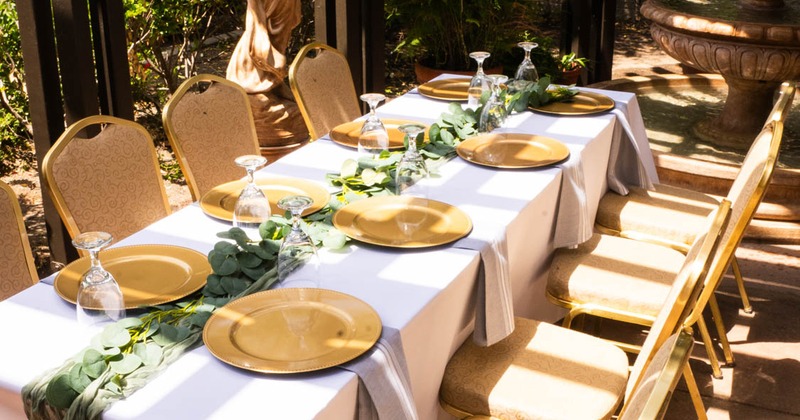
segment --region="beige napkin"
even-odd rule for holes
[[[653,184],[658,179],[650,152],[647,135],[641,118],[631,118],[631,113],[639,113],[638,102],[633,98],[627,103],[618,100],[615,108],[611,111],[617,118],[611,143],[607,172],[607,181],[610,189],[622,195],[628,195],[628,186],[635,186],[650,189],[654,188]],[[585,178],[582,161],[579,156],[558,166],[562,169],[562,179],[554,240],[554,248],[574,247],[590,239],[594,230],[585,193]]]
[[[613,134],[607,172],[607,179],[609,188],[621,195],[628,195],[628,186],[635,186],[652,190],[658,178],[656,172],[650,173],[647,168],[655,165],[646,166],[643,160],[651,158],[647,135],[643,124],[635,124],[635,131],[629,120],[629,110],[634,107],[638,110],[638,106],[634,99],[630,105],[620,104],[611,112],[616,115],[618,124]]]
[[[593,231],[585,189],[585,179],[582,161],[578,155],[575,159],[571,158],[566,162],[557,166],[561,168],[562,172],[561,189],[556,213],[557,217],[553,242],[555,248],[576,246],[591,238]]]
[[[338,367],[356,373],[359,378],[357,405],[357,419],[362,420],[393,419],[402,419],[415,420],[419,418],[412,394],[408,377],[408,370],[402,344],[401,336],[398,330],[384,326],[381,336],[375,345],[367,353],[352,361]]]
[[[469,236],[458,241],[453,246],[457,248],[479,251],[481,259],[477,282],[475,327],[472,340],[477,344],[483,346],[489,346],[503,339],[512,333],[514,329],[514,316],[512,295],[508,267],[508,253],[506,240],[505,229],[500,227],[500,234],[488,233],[499,231],[494,229],[482,235],[476,226]]]

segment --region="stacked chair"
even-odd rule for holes
[[[567,328],[577,315],[586,314],[648,326],[658,312],[671,284],[670,277],[679,269],[682,256],[680,252],[657,241],[640,241],[641,235],[627,234],[636,239],[597,233],[588,241],[575,249],[561,249],[556,252],[550,271],[547,288],[548,299],[570,310],[563,323]],[[787,108],[795,91],[793,86],[784,85],[784,90],[769,119],[755,140],[727,197],[732,203],[731,222],[726,230],[711,274],[707,277],[703,292],[689,320],[697,324],[708,354],[714,377],[721,378],[722,374],[702,313],[707,304],[713,317],[727,364],[732,367],[734,361],[714,293],[734,255],[747,227],[763,197],[774,169],[782,137],[783,125],[781,116]],[[666,208],[654,208],[650,217],[654,226],[663,226],[663,230],[676,227],[694,226],[694,237],[702,230],[702,211],[685,211]],[[681,201],[677,194],[695,197],[697,193],[682,193],[674,188],[676,202]],[[675,213],[679,219],[671,220],[663,213]],[[661,200],[653,193],[651,204]],[[703,200],[705,206],[710,205],[710,197]]]
[[[19,203],[15,194],[8,184],[0,181],[0,241],[3,245],[3,251],[0,255],[0,302],[5,299],[27,288],[39,281],[35,266],[30,244],[24,224],[23,217]]]
[[[718,199],[712,196],[691,190],[660,184],[652,191],[634,187],[626,197],[610,191],[601,199],[596,219],[596,227],[599,232],[666,245],[683,252],[688,248],[702,225],[704,217],[718,204]],[[783,123],[788,113],[797,87],[792,83],[784,83],[780,89],[778,98],[766,123],[777,121]],[[737,260],[734,255],[731,260],[731,266],[742,300],[745,313],[753,312],[748,298]]]
[[[331,131],[337,125],[351,121],[362,115],[351,73],[346,57],[334,48],[320,43],[313,43],[302,47],[289,68],[289,84],[308,129],[311,139],[315,140]]]
[[[628,357],[624,351],[610,342],[587,334],[542,322],[518,318],[512,335],[489,347],[480,347],[469,340],[458,349],[447,365],[440,391],[440,403],[445,410],[460,418],[513,418],[518,419],[541,418],[610,418],[622,403],[620,418],[643,418],[635,414],[644,412],[642,405],[656,418],[666,410],[667,398],[674,386],[675,366],[671,366],[672,373],[666,371],[668,360],[683,360],[677,368],[682,373],[690,390],[698,390],[686,360],[690,346],[681,335],[688,315],[700,294],[730,215],[730,202],[724,199],[718,209],[709,216],[706,233],[699,236],[690,250],[672,285],[629,374]],[[696,408],[699,417],[706,417],[701,400]],[[661,390],[662,400],[654,402],[657,390]],[[659,386],[649,386],[654,380]]]
[[[134,122],[110,116],[98,115],[82,119],[69,126],[47,153],[43,162],[43,176],[45,189],[49,192],[62,219],[72,237],[86,231],[104,231],[109,233],[118,241],[171,213],[154,145],[151,137],[143,127]]]
[[[258,155],[260,151],[252,110],[247,94],[238,84],[214,75],[201,74],[186,80],[175,92],[165,106],[162,117],[167,136],[189,187],[193,200],[198,200],[207,192],[220,184],[242,178],[244,171],[233,162],[235,158],[242,155]]]

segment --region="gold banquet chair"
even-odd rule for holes
[[[247,94],[238,84],[218,76],[201,74],[185,80],[166,104],[162,114],[163,123],[167,136],[188,184],[193,200],[199,200],[206,192],[223,183],[239,179],[244,176],[244,171],[233,162],[235,158],[242,155],[260,155],[260,149],[251,107]],[[199,88],[203,86],[207,88],[201,92]]]
[[[336,49],[322,43],[313,43],[305,46],[299,51],[289,69],[289,84],[313,141],[330,132],[337,125],[351,121],[362,115],[350,69],[346,57]]]
[[[36,271],[30,244],[24,224],[21,209],[16,195],[9,185],[0,180],[0,241],[3,245],[3,250],[0,254],[0,302],[38,282],[38,275]]]
[[[661,420],[666,413],[671,397],[679,379],[684,371],[690,369],[688,363],[694,343],[692,335],[685,331],[680,331],[669,338],[658,351],[642,376],[640,384],[636,389],[618,418],[620,420]]]
[[[82,119],[69,126],[47,153],[43,162],[43,180],[71,237],[87,231],[104,231],[109,233],[118,241],[170,214],[170,208],[160,170],[156,152],[151,136],[142,126],[134,122],[110,116],[98,115]]]
[[[670,278],[680,265],[681,253],[671,248],[626,238],[595,233],[590,240],[574,249],[558,249],[551,264],[546,291],[549,300],[570,310],[563,324],[568,327],[577,315],[586,314],[648,326],[658,312],[671,284]],[[718,252],[714,257],[714,265],[690,319],[698,324],[715,378],[721,378],[722,374],[702,313],[707,304],[713,317],[727,364],[731,367],[734,362],[719,309],[714,294],[754,213],[770,180],[782,135],[783,125],[779,120],[766,125],[754,141],[749,159],[742,165],[741,172],[727,198],[731,204],[731,221],[724,232]]]
[[[702,235],[689,252],[689,256],[676,276],[662,309],[658,314],[629,374],[628,358],[624,351],[608,341],[583,333],[546,323],[517,317],[514,332],[508,337],[489,347],[480,347],[469,339],[457,350],[447,365],[440,391],[440,403],[444,410],[458,418],[485,417],[508,419],[551,418],[578,419],[605,419],[614,414],[621,402],[624,411],[654,356],[655,349],[661,348],[670,336],[681,330],[690,305],[698,296],[711,256],[719,242],[719,234],[727,222],[730,206],[725,200],[710,222],[707,235]],[[697,386],[686,363],[683,368],[684,377],[691,392],[696,392]],[[699,417],[704,417],[705,413],[698,393],[695,407]]]
[[[596,228],[601,232],[670,246],[684,252],[692,242],[702,226],[705,216],[718,205],[719,200],[713,196],[699,192],[682,188],[658,184],[653,192],[642,188],[632,187],[628,195],[624,196],[609,191],[601,199],[596,218]],[[775,121],[784,122],[797,88],[791,83],[784,83],[780,89],[780,95],[771,112],[766,124]],[[738,263],[734,255],[731,262],[731,266],[740,294],[745,312],[750,313],[752,309],[744,287],[744,283]],[[755,152],[752,148],[744,159],[763,159],[763,156],[752,156]],[[740,182],[739,177],[743,176],[740,171],[734,182]],[[762,148],[763,154],[768,151]]]

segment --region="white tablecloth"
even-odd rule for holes
[[[420,419],[430,419],[444,416],[438,405],[438,389],[447,360],[473,330],[475,282],[479,260],[478,252],[446,246],[427,250],[395,250],[355,244],[343,252],[322,251],[326,287],[354,295],[375,307],[384,325],[400,331]],[[109,418],[306,418],[339,419],[354,417],[357,383],[355,374],[339,369],[296,375],[263,375],[232,368],[214,358],[203,346],[182,357],[159,377],[126,400],[114,404],[105,416]],[[561,171],[554,167],[525,170],[496,170],[471,164],[456,158],[439,169],[438,175],[427,180],[430,198],[456,205],[472,217],[475,235],[492,238],[505,231],[515,312],[521,316],[554,322],[562,311],[545,300],[544,289],[561,184]],[[0,304],[5,339],[0,347],[0,388],[15,392],[43,371],[58,365],[86,346],[93,332],[81,330],[74,320],[74,307],[60,299],[44,281]],[[606,167],[617,116],[610,113],[587,117],[558,117],[527,113],[510,115],[502,131],[540,134],[556,138],[570,147],[571,159],[581,159],[586,177],[587,204],[593,222],[599,200],[606,189]],[[115,245],[165,243],[186,246],[207,254],[217,240],[215,234],[230,226],[205,216],[195,203]],[[323,138],[263,169],[258,176],[289,176],[322,182],[326,173],[338,171],[344,159],[356,156],[356,152]],[[449,104],[410,93],[379,108],[381,117],[412,119],[432,124]],[[603,92],[624,104],[636,103],[632,93]]]

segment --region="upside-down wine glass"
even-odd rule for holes
[[[367,119],[362,127],[358,142],[358,152],[364,154],[378,154],[384,150],[388,150],[389,144],[389,137],[386,128],[376,113],[376,108],[378,104],[386,99],[385,95],[378,93],[365,93],[360,96],[361,100],[367,103],[370,109]]]
[[[523,48],[525,56],[523,60],[516,70],[513,82],[513,88],[517,90],[521,90],[531,83],[536,83],[539,79],[538,73],[536,68],[530,57],[533,49],[538,47],[538,44],[530,41],[524,41],[517,44],[519,47]]]
[[[409,188],[420,180],[428,176],[428,170],[423,158],[417,149],[417,139],[420,134],[424,132],[425,126],[413,123],[399,126],[398,129],[405,134],[408,146],[396,167],[395,182],[396,190],[396,194],[399,195],[406,193]],[[422,192],[420,195],[426,195]]]
[[[88,251],[90,258],[90,267],[82,277],[78,289],[76,302],[77,318],[80,325],[88,326],[109,323],[125,318],[126,313],[123,296],[118,284],[112,275],[102,267],[99,259],[98,252],[112,242],[112,235],[106,232],[86,232],[76,236],[73,240],[73,245],[78,249]]]
[[[487,75],[490,85],[491,93],[490,97],[484,105],[480,116],[478,132],[483,133],[488,133],[502,125],[506,117],[506,110],[504,102],[499,99],[501,85],[507,81],[508,77],[504,75],[498,74],[496,75]]]
[[[302,228],[303,222],[301,216],[303,211],[313,204],[313,200],[306,196],[296,195],[285,197],[278,202],[278,207],[290,211],[292,218],[292,225],[289,233],[284,237],[279,249],[277,262],[278,278],[284,287],[303,288],[318,288],[320,284],[320,263],[316,248],[311,238]]]
[[[489,88],[488,81],[484,72],[483,67],[484,60],[490,57],[491,53],[483,51],[477,51],[469,53],[469,56],[477,61],[477,69],[476,73],[471,79],[468,91],[468,106],[474,108],[478,106],[483,92]]]
[[[259,226],[271,216],[270,204],[267,198],[261,189],[255,184],[254,172],[259,168],[263,167],[267,163],[267,159],[259,155],[243,155],[235,159],[235,164],[246,169],[247,175],[247,183],[237,199],[234,210],[233,219],[233,226],[241,228],[250,234],[258,231]],[[256,240],[258,236],[256,233]]]

